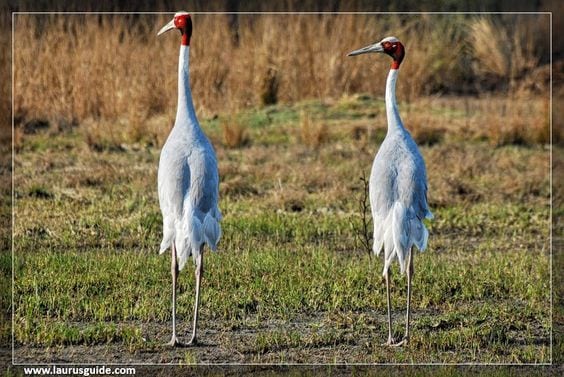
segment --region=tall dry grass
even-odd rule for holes
[[[328,132],[325,123],[312,119],[308,114],[302,111],[300,114],[299,131],[299,138],[302,144],[314,148],[318,147],[328,139]]]
[[[223,140],[223,145],[229,148],[237,148],[246,145],[250,142],[246,127],[242,124],[240,120],[234,119],[232,120],[224,120],[221,125],[222,135]]]
[[[419,145],[432,145],[445,139],[464,140],[479,140],[488,141],[492,146],[550,144],[550,96],[542,96],[535,99],[504,96],[496,96],[484,95],[483,98],[430,96],[422,98],[402,109],[402,120]],[[556,126],[553,131],[553,141],[558,143],[562,137],[556,134]],[[384,123],[385,119],[381,119],[379,123]]]
[[[547,26],[540,18],[527,18],[519,22],[502,24],[499,19],[480,17],[470,23],[469,39],[474,58],[473,65],[474,72],[478,78],[495,82],[501,79],[506,81],[510,88],[514,88],[523,76],[537,68],[541,56],[547,53]]]
[[[10,60],[11,62],[10,33],[4,32],[0,34],[0,50],[4,52],[0,56],[0,75],[3,79],[0,83],[0,143],[2,150],[2,155],[7,155],[9,154],[4,152],[10,144],[11,134],[11,86],[10,73],[11,67]],[[0,30],[5,31],[9,30],[9,21],[8,12],[4,13],[4,7],[0,6]],[[1,161],[3,165],[6,162]]]
[[[203,116],[279,102],[292,102],[310,98],[338,98],[345,94],[366,93],[382,97],[390,59],[371,55],[347,59],[346,52],[394,34],[405,42],[407,53],[398,87],[398,97],[410,101],[422,95],[445,92],[456,93],[472,90],[477,93],[484,88],[478,83],[522,80],[544,60],[548,32],[539,16],[515,16],[510,21],[462,16],[420,15],[371,15],[349,14],[317,15],[238,15],[236,39],[228,15],[201,15],[193,16],[194,28],[191,50],[191,77],[196,109]],[[18,15],[15,19],[15,84],[14,103],[16,119],[24,123],[31,119],[45,119],[61,129],[88,121],[103,121],[138,140],[149,134],[151,139],[160,140],[162,136],[147,129],[148,120],[158,116],[173,119],[176,105],[178,34],[156,37],[157,29],[168,21],[169,15],[138,15],[134,17],[111,15]],[[489,59],[486,46],[512,44],[507,53],[502,47],[493,65],[477,64]],[[530,45],[533,40],[542,47]]]

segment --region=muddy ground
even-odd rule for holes
[[[15,363],[30,364],[100,363],[107,364],[286,364],[375,364],[449,363],[472,362],[468,350],[455,349],[435,351],[431,354],[410,351],[410,347],[388,347],[381,344],[387,340],[387,314],[374,311],[350,313],[351,328],[341,325],[332,328],[330,317],[321,313],[291,321],[274,320],[261,323],[252,321],[247,325],[235,326],[204,320],[199,323],[199,341],[196,346],[172,348],[164,344],[170,339],[170,323],[150,323],[130,322],[119,325],[134,325],[141,329],[145,344],[130,346],[118,343],[95,345],[78,345],[47,347],[34,347],[18,344],[13,351]],[[550,339],[540,326],[533,330],[533,337],[525,340],[519,332],[514,331],[507,334],[509,344],[526,346],[531,343],[549,347]],[[421,335],[416,319],[433,317],[433,310],[419,310],[412,313],[412,336]],[[181,341],[188,341],[191,334],[191,319],[180,319],[176,329]],[[267,344],[260,338],[270,333],[283,334],[300,334],[300,339],[294,343],[282,335],[279,341],[270,339]],[[393,313],[393,322],[403,329],[404,312],[398,311]],[[473,350],[474,363],[484,359],[490,350],[479,351]],[[366,326],[360,331],[354,327],[360,318],[364,318]],[[395,327],[395,338],[401,338],[400,328]],[[466,356],[459,354],[467,352]]]

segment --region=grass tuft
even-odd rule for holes
[[[232,119],[230,122],[226,121],[222,122],[221,126],[223,139],[223,145],[229,148],[239,148],[248,145],[250,142],[246,128],[242,124],[240,120]]]
[[[300,139],[303,144],[310,147],[315,148],[319,147],[323,143],[327,141],[328,137],[328,133],[324,122],[316,121],[312,120],[310,116],[304,112],[300,112]]]

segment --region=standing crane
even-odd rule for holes
[[[212,146],[200,127],[195,112],[191,92],[189,77],[189,55],[192,24],[190,15],[186,12],[178,12],[168,24],[161,28],[157,36],[175,28],[179,30],[181,34],[178,75],[178,103],[175,123],[161,152],[158,171],[158,195],[163,218],[163,238],[160,247],[160,253],[164,252],[170,247],[172,251],[171,265],[172,283],[172,338],[168,344],[172,346],[182,345],[176,335],[176,286],[178,274],[190,256],[194,258],[196,283],[192,337],[188,345],[196,344],[200,284],[203,273],[203,254],[206,243],[212,251],[216,251],[221,232],[220,224],[221,213],[218,207],[218,192],[219,179],[216,156]]]
[[[425,163],[413,139],[403,125],[399,115],[395,92],[397,78],[400,66],[405,54],[405,48],[396,37],[387,37],[381,41],[351,52],[347,56],[352,56],[368,53],[384,53],[392,57],[393,61],[387,78],[385,98],[388,127],[387,134],[374,160],[369,183],[369,194],[374,225],[373,242],[373,251],[377,256],[384,247],[384,264],[383,273],[386,283],[389,333],[385,345],[396,346],[406,345],[409,339],[411,286],[414,269],[414,255],[412,251],[414,245],[422,252],[427,246],[428,232],[423,222],[424,218],[434,218],[427,205],[427,184]],[[401,342],[395,343],[392,334],[391,303],[390,298],[390,265],[396,256],[399,262],[402,276],[407,268],[407,279],[408,289],[405,334]]]

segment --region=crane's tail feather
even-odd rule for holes
[[[395,252],[400,264],[400,271],[402,275],[405,271],[406,266],[405,264],[406,258],[408,254],[410,245],[409,228],[409,210],[400,202],[395,202],[392,211],[392,217],[391,222],[392,236]]]
[[[174,243],[176,248],[179,270],[182,270],[190,256],[196,257],[200,254],[202,245],[207,244],[211,250],[216,251],[219,240],[221,236],[221,229],[219,222],[222,216],[221,213],[217,207],[212,210],[205,215],[203,221],[196,215],[189,200],[185,200],[183,217],[177,220],[173,220],[169,218],[163,220],[163,239],[160,246],[160,254],[164,253]]]
[[[411,239],[413,240],[413,244],[421,251],[425,251],[427,244],[429,235],[428,231],[422,222],[416,218],[410,221],[411,233]]]
[[[424,251],[427,245],[429,235],[428,231],[422,221],[415,214],[412,208],[407,208],[400,202],[395,202],[387,217],[378,228],[375,227],[374,248],[375,253],[377,247],[382,248],[382,241],[385,253],[383,275],[388,270],[394,258],[397,257],[400,265],[400,272],[404,275],[406,268],[406,260],[411,248],[415,245],[420,251]],[[375,229],[380,229],[377,233]]]
[[[382,224],[379,220],[374,222],[373,243],[373,247],[372,247],[374,255],[379,255],[381,251],[384,244],[384,235],[382,231]]]
[[[171,245],[171,241],[166,241],[163,239],[160,245],[159,254],[161,254],[165,252]]]
[[[161,243],[160,246],[159,254],[161,254],[165,252],[172,244],[174,240],[175,231],[174,222],[167,218],[163,218],[163,238]]]
[[[176,247],[179,270],[182,270],[190,256],[197,257],[201,251],[201,248],[204,243],[208,244],[211,250],[216,251],[218,242],[221,235],[221,229],[216,216],[221,217],[219,211],[213,211],[205,216],[203,222],[196,215],[188,204],[183,219],[175,224],[174,231],[172,237]],[[165,251],[167,247],[163,242],[161,245],[161,249],[165,246]]]
[[[221,236],[221,229],[219,225],[218,219],[214,217],[209,213],[207,213],[204,219],[203,226],[203,231],[205,240],[209,247],[213,251],[217,251],[217,245]],[[219,214],[219,218],[221,218],[221,214]]]
[[[178,257],[179,270],[183,269],[190,255],[194,255],[195,256],[199,254],[201,246],[204,241],[203,236],[203,224],[197,217],[192,214],[188,214],[183,220],[177,224],[176,237],[177,259]]]
[[[386,272],[389,268],[393,260],[395,255],[394,252],[394,246],[391,229],[388,227],[385,232],[384,235],[384,265],[383,274],[384,276]]]

